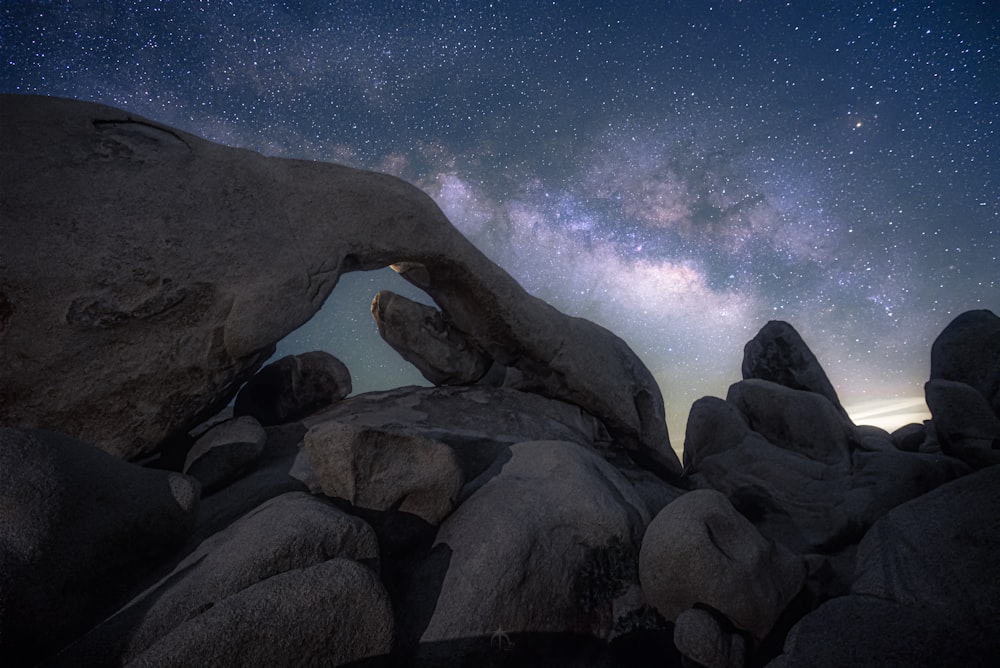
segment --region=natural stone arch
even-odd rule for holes
[[[219,145],[113,108],[71,100],[33,96],[0,97],[2,210],[0,283],[0,421],[10,425],[43,426],[68,432],[128,459],[150,452],[170,434],[187,429],[229,401],[242,382],[271,354],[274,343],[305,322],[320,308],[343,272],[391,266],[430,295],[454,325],[498,361],[536,379],[538,392],[575,403],[603,420],[616,440],[644,464],[676,475],[680,469],[667,437],[662,397],[649,371],[620,338],[592,322],[568,316],[528,293],[457,231],[427,194],[395,177],[333,164],[274,158]]]

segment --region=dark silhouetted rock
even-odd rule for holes
[[[858,548],[856,577],[852,589],[854,593],[875,596],[907,605],[927,609],[935,608],[956,620],[961,619],[970,625],[978,625],[995,638],[1000,638],[1000,560],[1000,467],[994,466],[955,480],[892,510],[868,531]]]
[[[426,379],[436,385],[468,385],[480,380],[491,366],[492,360],[449,322],[438,309],[413,301],[389,291],[380,291],[375,297],[371,305],[371,311],[379,333],[385,341],[405,359],[415,366]]]
[[[714,397],[703,397],[693,403],[688,415],[685,437],[683,458],[685,469],[695,466],[703,459],[738,446],[748,434],[750,430],[745,417],[733,403]]]
[[[769,381],[757,380],[746,380],[730,386],[726,400],[735,406],[743,415],[749,427],[774,445],[803,455],[813,460],[829,464],[844,462],[849,456],[849,441],[853,434],[853,426],[843,420],[836,408],[826,397],[817,393],[793,389]]]
[[[183,472],[195,478],[201,483],[204,494],[209,494],[238,478],[250,470],[263,452],[267,438],[266,433],[257,420],[249,416],[243,416],[216,425],[198,439],[187,455]]]
[[[262,425],[269,426],[292,422],[349,395],[352,388],[350,373],[345,365],[331,354],[321,351],[315,351],[296,355],[289,355],[267,365],[255,374],[237,394],[234,406],[234,416],[254,416]]]
[[[746,665],[747,645],[742,635],[726,632],[711,613],[702,609],[688,609],[680,614],[675,623],[674,636],[674,643],[682,654],[705,668],[742,668]]]
[[[988,310],[973,310],[962,313],[949,323],[933,343],[931,351],[931,366],[930,379],[961,382],[971,386],[984,396],[996,415],[1000,416],[1000,318]]]
[[[652,606],[669,621],[677,620],[683,612],[699,605],[709,606],[758,639],[766,636],[788,603],[799,591],[805,579],[806,569],[804,562],[779,544],[764,538],[750,522],[736,511],[723,494],[712,490],[697,490],[683,495],[660,511],[647,528],[639,556],[639,575],[645,597]]]
[[[773,382],[794,389],[817,393],[827,398],[843,418],[849,419],[840,402],[835,390],[817,359],[794,328],[785,321],[769,321],[744,348],[742,375],[745,380],[756,379]]]
[[[798,621],[787,637],[784,654],[770,665],[776,668],[855,666],[933,667],[942,666],[994,666],[1000,653],[1000,569],[1000,494],[1000,467],[994,466],[959,478],[891,510],[870,529],[858,547],[856,575],[849,596],[833,599]]]
[[[347,559],[333,559],[311,567],[284,572],[246,588],[188,619],[127,665],[133,668],[151,668],[163,666],[211,666],[223,668],[267,668],[284,665],[309,666],[335,666],[388,655],[392,648],[394,629],[391,602],[381,583],[369,568]]]
[[[0,427],[0,663],[6,665],[34,664],[41,656],[51,653],[109,612],[154,562],[184,541],[192,531],[199,497],[199,483],[181,474],[143,468],[121,461],[92,446],[60,434]]]
[[[894,506],[911,499],[970,470],[959,460],[941,455],[898,451],[885,431],[867,427],[854,427],[843,421],[828,400],[819,394],[799,391],[765,381],[753,380],[733,384],[727,401],[706,398],[695,403],[689,421],[685,444],[692,449],[686,473],[695,487],[720,490],[764,534],[800,554],[815,552],[831,554],[857,542],[871,524]]]
[[[973,387],[962,382],[934,379],[925,384],[925,397],[933,419],[933,424],[941,450],[947,454],[961,459],[975,468],[980,468],[1000,463],[1000,419],[990,406],[986,398]]]
[[[926,439],[926,429],[924,423],[910,423],[895,430],[891,435],[892,440],[894,445],[900,450],[908,452],[917,452]]]
[[[168,435],[189,430],[222,408],[273,350],[273,344],[309,319],[321,306],[343,272],[390,266],[433,298],[450,322],[501,365],[518,367],[545,395],[574,403],[604,421],[618,445],[646,466],[677,476],[681,468],[668,440],[662,396],[651,373],[620,338],[590,321],[565,315],[528,293],[460,234],[425,193],[395,177],[324,163],[273,158],[218,145],[127,112],[91,103],[37,96],[5,95],[0,102],[0,178],[6,195],[0,201],[0,248],[18,250],[5,256],[2,346],[0,350],[0,421],[11,426],[59,428],[128,459],[153,451]]]
[[[257,584],[283,573],[307,568],[338,557],[378,564],[379,553],[374,531],[361,520],[337,509],[325,501],[304,493],[288,493],[270,500],[203,542],[168,574],[121,610],[64,651],[58,661],[65,665],[122,665],[133,660],[190,620]],[[338,615],[336,610],[314,610],[309,616]],[[276,624],[291,624],[296,621],[277,619]],[[239,614],[252,615],[249,610]]]
[[[418,516],[430,524],[437,525],[454,509],[465,480],[452,448],[445,444],[419,435],[385,431],[327,420],[314,426],[305,435],[305,450],[324,494],[345,500],[358,507],[374,510],[397,510]]]
[[[786,640],[783,654],[770,663],[767,668],[938,668],[945,666],[961,666],[971,668],[991,668],[1000,654],[1000,643],[997,634],[983,636],[979,630],[964,626],[936,613],[868,596],[846,596],[830,600],[806,616],[793,627]]]

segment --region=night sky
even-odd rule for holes
[[[690,403],[704,395],[722,396],[739,377],[743,346],[769,318],[790,321],[816,353],[855,420],[892,427],[922,417],[931,342],[952,317],[967,309],[1000,307],[1000,1],[824,1],[468,2],[35,2],[3,0],[0,4],[0,91],[68,96],[117,106],[222,143],[275,155],[337,162],[397,174],[430,193],[459,229],[531,291],[565,312],[595,320],[624,338],[652,370],[664,392],[672,441],[679,448]],[[319,315],[279,345],[279,354],[325,348],[349,364],[357,391],[417,382],[422,378],[379,340],[367,308],[377,289],[416,293],[389,270],[345,276]]]

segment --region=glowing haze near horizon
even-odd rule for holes
[[[653,372],[663,391],[674,446],[680,446],[688,407],[702,395],[722,396],[739,377],[743,346],[769,318],[789,321],[805,337],[857,421],[891,427],[927,416],[922,397],[932,340],[955,315],[970,308],[1000,311],[1000,184],[997,180],[1000,108],[1000,6],[995,2],[504,2],[0,2],[0,91],[69,96],[116,106],[219,142],[279,156],[331,161],[398,174],[431,194],[458,228],[532,292],[565,312],[597,321],[626,340]],[[423,380],[378,339],[367,309],[378,288],[416,294],[389,270],[345,276],[321,313],[279,345],[279,354],[324,348],[346,360],[357,392]]]

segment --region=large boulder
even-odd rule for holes
[[[214,426],[196,440],[192,448],[186,456],[183,471],[201,482],[203,494],[208,494],[247,473],[258,460],[264,450],[268,435],[257,420],[248,415],[223,422]]]
[[[371,311],[379,333],[385,341],[405,359],[415,366],[426,379],[436,385],[468,385],[480,380],[490,368],[493,361],[464,334],[450,323],[439,309],[413,301],[389,291],[380,291],[374,298],[371,305]]]
[[[452,448],[441,442],[417,435],[379,430],[327,420],[311,428],[304,438],[305,450],[314,468],[319,486],[327,496],[343,499],[358,507],[380,511],[394,510],[415,515],[432,525],[438,525],[455,507],[465,479]]]
[[[889,512],[868,531],[857,550],[856,574],[850,595],[833,599],[803,618],[788,634],[784,654],[772,663],[773,668],[855,666],[935,667],[944,665],[993,666],[1000,655],[1000,522],[1000,467],[993,466],[946,484]]]
[[[267,365],[255,374],[238,393],[233,406],[234,416],[253,416],[265,427],[294,421],[349,395],[352,389],[350,372],[340,360],[325,351],[315,351],[296,355],[289,355]]]
[[[528,293],[457,231],[428,196],[398,178],[332,164],[272,158],[218,145],[115,108],[65,99],[10,95],[0,97],[0,179],[6,192],[0,203],[0,245],[5,254],[0,276],[0,422],[11,425],[60,428],[128,459],[156,449],[165,436],[186,431],[219,410],[270,354],[274,344],[317,312],[343,272],[390,265],[434,299],[452,324],[501,365],[514,367],[535,380],[540,392],[576,404],[603,420],[618,442],[638,460],[671,476],[681,472],[668,440],[662,397],[651,373],[620,338],[588,320],[567,316]]]
[[[869,530],[859,545],[853,593],[877,597],[926,610],[935,609],[957,622],[982,629],[983,634],[1000,638],[1000,531],[1000,467],[994,466],[962,477],[892,510]]]
[[[616,620],[642,606],[637,587],[636,560],[639,538],[651,515],[626,478],[601,457],[583,446],[566,442],[529,442],[513,445],[477,482],[470,484],[471,494],[439,528],[431,554],[415,571],[398,617],[406,629],[404,649],[419,638],[429,652],[435,643],[473,637],[487,641],[499,630],[512,636],[518,633],[582,633],[606,640],[614,633]]]
[[[138,596],[121,610],[65,650],[56,661],[62,665],[123,665],[135,659],[190,620],[246,590],[279,574],[311,567],[334,558],[345,558],[377,565],[379,556],[375,533],[363,521],[339,510],[320,498],[297,491],[270,500],[203,542],[167,575]],[[310,617],[324,616],[335,611],[302,609]],[[294,624],[296,619],[275,619],[275,623]],[[240,614],[248,615],[254,612],[247,609]]]
[[[962,313],[950,322],[935,340],[932,346],[930,379],[961,382],[974,388],[985,397],[995,413],[1000,417],[1000,317],[988,310],[973,310]]]
[[[759,640],[766,637],[782,612],[801,587],[806,577],[806,563],[779,544],[764,538],[749,521],[736,511],[723,494],[712,490],[696,490],[683,495],[661,510],[647,528],[639,555],[639,576],[644,594],[651,605],[668,620],[675,621],[687,610],[702,605],[719,612],[734,625]]]
[[[365,662],[387,656],[392,649],[394,630],[391,602],[382,584],[370,569],[351,560],[336,558],[308,568],[284,572],[253,585],[192,616],[128,664],[131,668],[157,668],[163,666],[214,666],[222,668],[268,668],[281,665],[312,666],[370,665]]]
[[[121,461],[92,446],[60,434],[0,427],[0,663],[7,665],[33,664],[111,611],[158,558],[166,556],[189,536],[195,521],[199,495],[198,482],[180,474],[142,468]]]
[[[756,379],[773,382],[794,389],[817,393],[828,399],[843,418],[848,417],[840,402],[835,389],[815,356],[798,333],[789,323],[782,321],[770,321],[745,345],[742,366],[742,375],[745,380]]]
[[[869,596],[850,595],[831,599],[801,619],[791,630],[784,645],[784,653],[768,664],[767,668],[925,668],[939,668],[943,666],[960,666],[970,668],[991,668],[1000,654],[1000,643],[996,634],[984,636],[979,629],[966,627],[936,613]]]
[[[947,454],[956,457],[977,468],[1000,463],[1000,417],[994,412],[985,396],[970,385],[963,382],[932,378],[925,386],[926,402],[933,418],[932,422],[941,450]]]
[[[612,448],[611,437],[601,422],[575,405],[507,388],[442,386],[434,388],[422,387],[406,387],[385,391],[365,393],[344,400],[326,410],[304,420],[305,426],[310,427],[331,421],[382,431],[392,431],[418,435],[447,444],[453,448],[466,480],[472,480],[486,470],[507,447],[527,440],[565,440],[593,446],[606,450]]]
[[[891,437],[883,432],[881,447],[875,432],[848,429],[828,400],[818,394],[794,390],[764,381],[742,381],[731,388],[729,401],[708,399],[697,402],[689,420],[686,448],[690,447],[688,475],[694,487],[720,490],[766,537],[779,541],[794,552],[832,554],[858,542],[870,526],[888,510],[970,470],[962,461],[939,453],[905,452],[892,447]],[[861,437],[869,444],[862,448]]]

